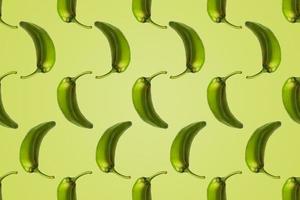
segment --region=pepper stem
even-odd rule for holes
[[[161,71],[157,73],[156,73],[146,79],[150,82],[153,78],[154,78],[158,76],[163,74],[167,74],[167,71]]]
[[[233,24],[226,20],[228,19],[224,18],[223,21],[224,23],[234,28],[238,29],[242,29],[242,26],[238,26]]]
[[[111,172],[121,177],[126,179],[130,179],[131,177],[132,176],[127,176],[120,173],[116,170],[114,169],[113,168]]]
[[[198,178],[203,179],[207,178],[205,176],[201,176],[196,174],[189,169],[184,170],[189,174],[190,174],[195,177]]]
[[[161,171],[157,173],[150,177],[148,177],[149,182],[156,177],[160,175],[167,174],[167,171]]]
[[[280,179],[280,176],[278,176],[271,174],[264,169],[261,169],[260,171],[265,174],[275,179]]]
[[[10,172],[4,175],[0,178],[0,182],[1,184],[2,180],[9,176],[14,174],[18,174],[18,172],[17,171],[14,171]]]
[[[264,73],[264,69],[261,70],[261,71],[255,74],[250,76],[246,76],[247,79],[252,79]]]
[[[167,26],[164,26],[156,23],[150,18],[146,21],[153,25],[162,29],[167,29]]]
[[[7,73],[6,73],[0,77],[0,82],[7,76],[14,74],[17,74],[17,71],[11,71]]]
[[[89,26],[84,24],[80,22],[79,22],[75,17],[72,21],[82,27],[88,29],[92,29],[92,26]]]
[[[54,176],[48,175],[42,172],[38,169],[35,169],[35,172],[49,179],[53,179],[56,177]]]
[[[80,174],[73,178],[73,180],[74,182],[78,180],[80,177],[90,174],[92,174],[92,171],[87,171],[85,172],[84,172]]]
[[[242,71],[236,71],[222,78],[223,80],[224,81],[225,81],[229,78],[233,76],[238,74],[242,74]]]
[[[8,27],[13,28],[11,29],[16,29],[19,27],[17,26],[11,25],[7,23],[0,17],[0,23],[1,23],[7,26]]]
[[[86,71],[72,78],[73,81],[75,81],[79,78],[83,76],[88,74],[92,74],[92,71]]]
[[[229,178],[233,176],[238,174],[242,174],[242,171],[236,171],[232,173],[222,178],[222,179],[224,182]]]
[[[114,68],[113,68],[107,73],[99,76],[95,76],[96,79],[101,79],[115,72]]]
[[[177,75],[170,76],[170,79],[176,79],[186,74],[189,70],[187,67],[186,70],[181,73]]]
[[[35,71],[28,75],[22,76],[19,77],[22,79],[26,79],[31,77],[36,74],[40,72],[40,70],[38,67]]]

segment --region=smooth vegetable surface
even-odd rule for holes
[[[257,173],[263,173],[273,178],[279,179],[281,177],[279,176],[275,176],[267,172],[264,168],[264,158],[266,146],[270,136],[274,133],[274,131],[280,127],[281,126],[281,122],[279,121],[275,121],[277,122],[271,122],[264,125],[256,129],[255,131],[250,138],[247,144],[246,148],[245,157],[246,163],[248,167],[252,172]]]
[[[103,32],[109,43],[111,51],[112,67],[112,69],[106,74],[100,76],[96,76],[97,79],[103,78],[103,77],[107,76],[112,73],[121,73],[125,71],[129,65],[130,63],[131,55],[129,43],[124,35],[121,31],[121,30],[114,26],[108,23],[96,21],[95,24],[96,27]]]
[[[191,27],[183,23],[179,22],[172,21],[168,23],[177,33],[180,37],[181,38],[185,48],[186,60],[186,70],[181,73],[177,75],[174,75],[169,78],[174,79],[175,79],[180,77],[187,73],[195,73],[200,71],[205,61],[205,50],[202,41],[196,31]]]
[[[182,129],[178,133],[173,141],[170,152],[170,160],[173,167],[177,172],[182,173],[188,173],[198,178],[205,178],[205,176],[200,176],[192,172],[189,168],[189,163],[190,149],[195,136],[197,135],[200,130],[206,126],[206,122],[202,121],[201,122],[197,122],[190,124]]]
[[[93,128],[93,124],[87,120],[83,114],[81,112],[79,108],[77,100],[76,83],[77,79],[85,75],[93,73],[90,71],[86,71],[74,77],[65,77],[59,84],[59,85],[57,89],[57,98],[58,104],[62,112],[67,120],[76,125],[80,127],[92,129]]]
[[[131,178],[130,176],[126,176],[122,174],[119,173],[115,168],[115,153],[119,139],[122,135],[128,128],[132,126],[132,122],[128,121],[124,122],[118,123],[111,127],[107,129],[101,137],[98,143],[96,151],[96,161],[98,166],[100,170],[106,173],[114,173],[122,177],[127,179]]]
[[[132,89],[132,98],[134,107],[141,119],[147,123],[155,127],[162,128],[168,128],[168,124],[160,118],[160,117],[156,112],[153,105],[152,101],[151,92],[151,83],[152,79],[162,74],[166,74],[167,72],[166,71],[162,71],[155,74],[150,77],[142,77],[137,80],[134,85]]]
[[[37,58],[36,70],[32,73],[28,75],[24,76],[21,76],[22,79],[28,78],[38,73],[48,73],[53,67],[55,63],[56,59],[56,54],[55,47],[53,41],[48,33],[41,27],[35,24],[28,22],[21,21],[19,24],[31,37],[34,43],[36,51],[36,60]]]
[[[23,140],[20,148],[19,157],[20,162],[24,170],[29,173],[37,173],[47,178],[53,179],[55,178],[54,176],[50,176],[40,171],[39,166],[39,157],[40,147],[43,140],[46,135],[56,124],[56,122],[52,121],[48,122],[42,123],[32,128],[27,134]]]

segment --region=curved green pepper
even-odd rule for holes
[[[153,105],[151,95],[151,80],[157,76],[162,74],[166,74],[168,72],[164,71],[155,74],[150,77],[142,77],[137,80],[134,85],[132,89],[132,98],[135,109],[139,115],[142,120],[151,125],[156,127],[163,128],[168,128],[168,124],[162,120],[156,112]]]
[[[81,177],[88,174],[92,174],[92,172],[91,171],[87,171],[75,177],[67,177],[63,178],[59,185],[57,189],[57,200],[75,200],[77,199],[76,192],[76,181]]]
[[[207,98],[210,109],[218,121],[230,127],[239,128],[243,128],[243,125],[231,112],[228,105],[226,95],[226,80],[232,76],[237,74],[241,74],[243,72],[239,71],[237,71],[225,77],[217,77],[212,80],[209,85],[207,91]]]
[[[119,173],[115,168],[115,153],[117,145],[119,139],[122,135],[128,128],[132,126],[132,122],[128,121],[124,122],[118,123],[111,127],[107,129],[101,137],[98,143],[96,151],[96,160],[97,164],[101,171],[105,172],[106,173],[114,173],[122,177],[127,179],[131,178],[130,176],[126,176],[122,174]]]
[[[190,124],[182,129],[180,131],[176,136],[172,144],[170,154],[170,160],[173,167],[177,172],[182,173],[188,173],[198,178],[205,178],[205,176],[200,176],[192,172],[189,168],[189,161],[190,149],[194,138],[198,133],[200,130],[206,126],[206,122],[202,121],[201,122],[197,122]]]
[[[282,200],[299,200],[300,198],[300,178],[298,177],[291,177],[287,179],[283,186],[282,191]]]
[[[295,122],[300,123],[300,78],[298,77],[291,77],[287,79],[282,89],[282,100],[285,108],[289,115]]]
[[[285,17],[289,22],[294,23],[299,22],[300,16],[300,1],[298,0],[282,0],[282,11]]]
[[[263,25],[258,23],[248,21],[245,24],[256,36],[259,41],[261,47],[262,55],[262,70],[256,74],[255,75],[247,76],[248,79],[253,78],[263,73],[271,73],[275,72],[278,68],[281,62],[281,50],[280,45],[278,40],[274,34],[270,29]]]
[[[167,28],[167,26],[163,26],[156,23],[151,19],[151,8],[152,0],[132,0],[132,11],[134,15],[134,16],[138,22],[143,23],[149,23],[154,25],[160,28],[165,29]]]
[[[16,71],[12,71],[5,74],[0,77],[0,124],[5,127],[16,129],[18,128],[18,124],[13,120],[10,117],[7,113],[3,105],[2,98],[1,85],[2,80],[7,76],[14,74],[18,74],[17,73]]]
[[[82,76],[87,74],[91,74],[93,72],[89,71],[87,71],[80,74],[75,77],[65,77],[60,83],[57,89],[57,98],[58,104],[60,108],[66,119],[77,126],[90,129],[93,128],[93,124],[87,120],[81,112],[78,105],[77,101],[76,88],[76,80]]]
[[[238,26],[231,23],[227,21],[226,16],[226,5],[227,1],[225,0],[207,0],[207,11],[209,15],[209,16],[213,22],[218,23],[224,23],[229,25],[234,28],[241,29],[242,27],[243,26]]]
[[[28,78],[35,74],[40,73],[48,73],[53,67],[55,63],[56,59],[56,53],[54,44],[51,38],[47,32],[42,28],[32,23],[21,21],[19,24],[31,37],[34,43],[36,51],[37,62],[37,66],[36,70],[32,73],[28,75],[24,76],[21,76],[22,79]]]
[[[91,29],[92,27],[93,26],[88,26],[83,24],[76,19],[76,8],[77,0],[57,0],[57,11],[59,15],[62,20],[63,21],[67,23],[75,23],[79,25],[84,28]]]
[[[169,25],[175,30],[182,40],[185,48],[186,60],[186,70],[183,72],[177,75],[169,77],[172,79],[178,78],[187,73],[195,73],[200,71],[205,61],[205,50],[202,41],[196,31],[191,27],[183,23],[171,21]]]
[[[20,158],[20,162],[25,171],[29,173],[37,173],[48,178],[53,179],[56,177],[47,175],[39,170],[38,165],[39,167],[39,153],[41,144],[44,137],[56,124],[54,121],[52,121],[48,122],[42,123],[32,128],[27,134],[23,140],[20,148],[20,152],[19,154]]]
[[[112,64],[112,68],[109,72],[105,74],[100,76],[96,76],[97,80],[98,79],[102,78],[112,73],[121,73],[125,71],[129,65],[130,63],[131,55],[129,43],[124,35],[121,31],[121,30],[114,26],[108,23],[97,21],[99,22],[95,22],[95,26],[103,32],[109,43],[111,51]]]
[[[247,144],[245,155],[246,164],[251,171],[255,173],[263,173],[273,178],[278,178],[279,180],[280,176],[275,176],[267,172],[264,168],[264,158],[266,145],[269,138],[273,133],[273,132],[281,126],[281,121],[277,121],[275,122],[268,123],[262,126],[255,130],[255,131],[250,138]]]
[[[242,172],[241,171],[238,171],[234,172],[225,177],[217,177],[213,178],[209,184],[208,188],[207,189],[207,200],[226,200],[226,180],[232,176],[238,174],[242,174]]]
[[[132,200],[150,200],[152,199],[151,192],[151,182],[153,178],[162,174],[167,174],[167,172],[165,171],[161,171],[150,177],[142,177],[136,180],[136,181],[133,187],[132,192]]]

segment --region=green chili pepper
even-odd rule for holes
[[[226,180],[232,176],[238,174],[242,174],[242,172],[241,171],[238,171],[234,172],[225,177],[217,177],[213,178],[209,184],[208,188],[207,189],[207,200],[226,200]]]
[[[37,73],[46,73],[50,71],[53,67],[55,63],[56,57],[55,47],[53,42],[48,33],[42,28],[32,23],[22,21],[21,23],[20,21],[20,26],[30,35],[34,43],[36,51],[37,63],[37,68],[34,72],[30,74],[25,76],[21,76],[22,79],[28,78]]]
[[[300,12],[300,1],[298,0],[282,0],[282,11],[285,17],[289,22],[294,23],[299,22]]]
[[[92,26],[88,26],[83,24],[76,19],[76,10],[77,0],[57,0],[57,10],[59,15],[62,20],[63,21],[67,23],[75,23],[85,28],[90,29],[92,28]]]
[[[132,11],[137,21],[141,23],[150,23],[160,28],[165,29],[167,28],[167,26],[163,26],[156,23],[151,19],[151,8],[152,0],[132,0]]]
[[[0,200],[4,199],[2,197],[2,183],[3,179],[4,179],[9,176],[14,174],[18,174],[18,172],[17,171],[13,171],[11,172],[10,172],[6,174],[1,177],[0,178]]]
[[[283,186],[282,191],[282,200],[299,200],[300,198],[300,178],[298,177],[291,177],[287,179]]]
[[[261,47],[262,55],[262,70],[256,74],[251,76],[247,76],[248,79],[253,78],[263,73],[272,73],[276,71],[279,66],[281,62],[281,49],[278,40],[272,31],[268,28],[259,23],[251,22],[247,21],[245,24],[256,36],[258,39]]]
[[[92,174],[92,172],[91,171],[87,171],[75,177],[67,177],[63,178],[58,187],[57,192],[57,200],[75,200],[77,199],[76,190],[76,181],[81,177],[88,174]]]
[[[209,16],[213,22],[218,23],[224,23],[229,25],[235,28],[240,29],[242,28],[242,26],[238,26],[231,23],[227,21],[226,16],[226,0],[207,0],[207,11],[209,15]]]
[[[124,72],[127,68],[130,62],[130,56],[131,58],[130,51],[130,47],[127,40],[121,30],[114,26],[110,24],[103,22],[98,22],[95,22],[95,26],[103,32],[103,33],[106,37],[109,43],[111,51],[112,63],[112,69],[106,74],[100,76],[96,76],[97,80],[104,77],[112,73],[120,73]]]
[[[281,121],[278,121],[274,122],[268,123],[262,126],[255,130],[255,131],[250,138],[247,145],[245,155],[246,164],[251,171],[255,173],[263,173],[271,177],[279,179],[281,177],[279,176],[275,176],[267,172],[264,168],[264,158],[266,145],[269,138],[275,130],[279,128],[281,125]]]
[[[124,122],[122,122],[115,125],[107,129],[101,137],[98,143],[96,151],[96,160],[97,164],[101,171],[105,172],[106,173],[114,173],[122,177],[127,179],[131,178],[130,176],[126,176],[122,174],[115,170],[115,153],[118,141],[121,136],[128,128],[132,126],[132,122],[128,121]]]
[[[170,78],[173,79],[177,78],[187,73],[195,73],[200,71],[205,61],[205,50],[202,41],[199,36],[194,29],[187,25],[179,22],[176,22],[172,21],[168,24],[175,30],[182,40],[185,48],[186,60],[186,70],[183,72],[175,76],[171,76]]]
[[[20,162],[25,171],[29,173],[37,173],[51,179],[55,178],[56,177],[52,176],[47,175],[39,170],[38,165],[39,167],[39,156],[40,146],[44,137],[48,132],[52,128],[57,124],[53,121],[51,121],[49,122],[42,123],[32,128],[27,134],[23,140],[20,149]]]
[[[6,25],[6,26],[14,29],[19,28],[17,26],[11,25],[5,22],[2,18],[2,4],[3,4],[2,0],[0,0],[0,23]]]
[[[93,128],[93,124],[87,120],[81,112],[78,105],[76,91],[76,80],[82,76],[87,74],[91,74],[93,72],[89,71],[87,71],[80,74],[75,77],[65,77],[60,83],[57,89],[57,98],[58,104],[62,112],[67,120],[76,125],[80,127],[89,128],[89,129]]]
[[[9,72],[5,74],[0,77],[0,124],[5,127],[16,129],[18,128],[18,124],[10,118],[10,117],[7,113],[3,105],[2,98],[1,87],[1,83],[3,79],[7,76],[14,74],[18,74],[17,73],[16,71],[13,71]]]
[[[166,171],[162,171],[150,177],[142,177],[136,180],[136,181],[133,187],[132,192],[132,200],[151,200],[151,182],[153,178],[162,174],[167,174],[167,172]]]
[[[132,98],[135,109],[139,115],[142,120],[151,125],[156,127],[163,128],[168,128],[168,124],[162,120],[156,112],[153,105],[151,95],[151,80],[157,76],[162,74],[166,74],[168,72],[164,71],[162,71],[155,74],[150,77],[142,77],[137,80],[134,85],[132,91]]]
[[[298,77],[290,77],[285,83],[282,89],[282,98],[284,106],[289,115],[295,122],[300,123],[300,95],[300,78]]]
[[[198,133],[200,130],[206,126],[206,122],[202,121],[190,124],[182,129],[180,131],[177,135],[173,141],[171,148],[170,155],[170,160],[173,167],[177,172],[182,173],[188,173],[198,178],[203,178],[204,180],[205,176],[200,176],[192,172],[189,168],[189,161],[190,149],[194,138]]]
[[[237,74],[241,74],[243,72],[239,71],[237,71],[225,77],[217,77],[212,80],[209,85],[207,91],[207,98],[209,106],[212,112],[217,119],[217,120],[226,125],[231,127],[238,128],[243,128],[243,124],[238,120],[235,117],[231,112],[228,105],[226,95],[226,80],[232,76]]]

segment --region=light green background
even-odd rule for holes
[[[78,199],[131,200],[131,187],[137,177],[148,176],[160,170],[166,170],[170,173],[153,181],[152,194],[154,200],[188,200],[206,199],[206,189],[209,182],[214,176],[223,176],[235,170],[243,170],[243,175],[237,176],[228,181],[227,191],[228,199],[237,200],[270,199],[277,200],[281,199],[281,188],[287,177],[300,175],[300,162],[297,148],[300,143],[300,127],[289,118],[283,107],[281,100],[281,88],[287,77],[300,75],[298,46],[299,42],[300,24],[289,24],[284,18],[281,11],[281,0],[248,1],[228,0],[228,20],[238,25],[248,20],[259,22],[271,28],[279,39],[282,49],[282,63],[277,72],[271,75],[267,74],[252,80],[246,80],[245,76],[258,72],[261,68],[261,53],[258,41],[250,30],[245,27],[240,31],[223,24],[213,24],[206,13],[206,0],[164,1],[153,0],[152,12],[154,21],[165,25],[171,20],[183,22],[195,28],[204,43],[206,51],[206,61],[200,73],[187,75],[177,80],[171,80],[166,76],[161,76],[153,80],[153,101],[158,112],[169,124],[169,129],[165,130],[152,127],[142,122],[134,110],[131,100],[131,88],[135,80],[141,76],[148,76],[160,70],[166,70],[171,74],[177,74],[185,69],[185,57],[183,45],[178,35],[170,28],[162,30],[148,24],[138,24],[131,12],[131,0],[112,0],[108,1],[78,0],[78,19],[88,25],[98,20],[108,22],[120,28],[129,40],[132,52],[132,61],[127,71],[122,74],[115,74],[102,80],[96,80],[93,76],[107,72],[110,68],[111,62],[109,46],[105,37],[98,29],[86,30],[74,24],[66,24],[61,21],[56,11],[56,1],[44,0],[3,0],[3,18],[10,23],[15,24],[22,20],[35,23],[45,28],[54,40],[57,53],[57,62],[51,73],[38,75],[26,80],[20,80],[18,76],[12,76],[4,80],[2,84],[3,99],[7,111],[19,123],[20,128],[14,131],[0,126],[0,154],[1,160],[0,175],[12,170],[18,170],[20,174],[3,181],[3,195],[5,200],[52,200],[56,198],[56,188],[61,179],[66,176],[74,176],[86,170],[92,170],[95,174],[79,179],[77,189]],[[27,74],[35,70],[35,51],[32,41],[22,28],[15,30],[0,26],[1,74],[16,69],[21,76]],[[56,180],[49,180],[35,174],[28,174],[24,172],[18,160],[19,146],[28,130],[39,123],[55,119],[57,125],[44,139],[40,153],[40,169],[56,176]],[[86,70],[92,70],[95,74],[83,77],[78,82],[78,101],[85,116],[94,123],[94,129],[88,130],[74,126],[65,119],[59,109],[56,100],[56,88],[60,80],[66,76],[73,76]],[[228,100],[233,113],[244,123],[244,129],[240,130],[227,127],[217,121],[209,110],[206,99],[206,88],[211,79],[216,76],[223,76],[236,70],[243,70],[243,75],[232,77],[228,82]],[[256,128],[268,122],[282,120],[282,127],[270,138],[266,151],[266,169],[274,174],[283,176],[280,180],[272,179],[264,175],[250,173],[244,161],[244,151],[248,139]],[[126,180],[111,174],[104,174],[97,167],[95,160],[95,151],[98,140],[105,129],[118,122],[133,120],[133,126],[120,139],[116,155],[116,168],[123,173],[131,175],[134,179]],[[170,144],[178,131],[189,123],[202,120],[207,121],[207,127],[203,129],[195,139],[191,151],[190,166],[193,171],[208,177],[204,180],[200,180],[186,174],[179,174],[174,171],[169,161]]]

